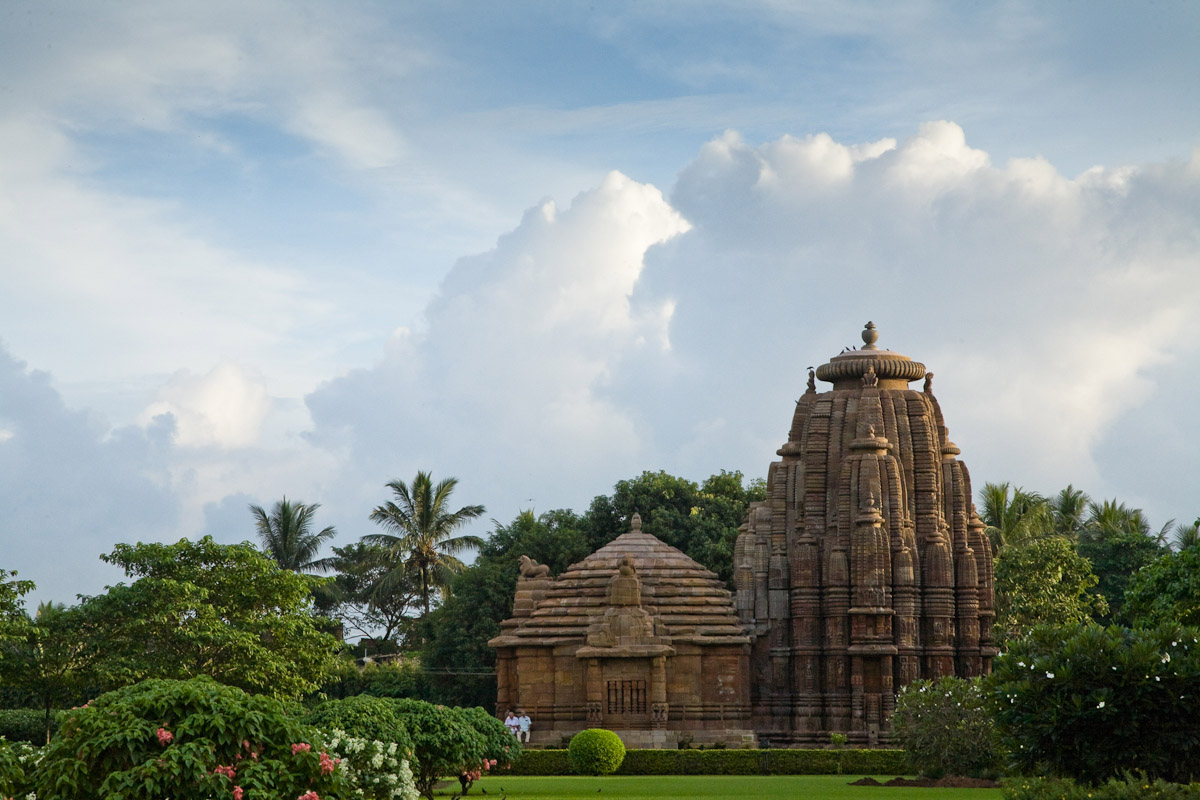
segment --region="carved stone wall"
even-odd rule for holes
[[[736,609],[753,641],[751,660],[752,719],[760,738],[777,745],[829,742],[829,732],[845,732],[853,743],[868,744],[886,740],[897,689],[913,680],[951,675],[973,676],[988,672],[995,652],[990,629],[994,615],[992,553],[974,508],[969,473],[947,431],[925,366],[895,352],[878,349],[875,325],[867,323],[861,349],[848,349],[809,375],[807,392],[797,401],[788,438],[768,472],[768,499],[750,510],[735,547]],[[829,391],[817,392],[816,379],[834,384]],[[922,391],[908,389],[908,383],[924,378]]]

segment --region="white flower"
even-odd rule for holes
[[[1026,665],[1024,661],[1020,660],[1019,659],[1018,664],[1021,667],[1025,667]]]
[[[1171,658],[1170,654],[1165,652],[1161,660],[1163,664],[1170,662]]]
[[[1056,675],[1052,672],[1047,671],[1045,674],[1048,679],[1053,679]]]
[[[1100,709],[1100,708],[1104,708],[1106,704],[1106,702],[1102,700],[1097,704],[1097,708]]]

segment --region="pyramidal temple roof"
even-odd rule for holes
[[[607,589],[627,556],[640,583],[640,606],[654,618],[658,634],[675,642],[738,644],[750,642],[738,621],[731,594],[717,576],[679,550],[642,531],[640,515],[634,514],[632,529],[565,570],[558,578],[550,581],[528,616],[506,621],[506,631],[493,643],[508,645],[537,644],[567,644],[567,640],[585,640],[590,626],[602,619],[610,606]]]

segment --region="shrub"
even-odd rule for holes
[[[1126,772],[1140,772],[1152,779],[1184,781],[1200,776],[1200,744],[1195,717],[1197,690],[1200,685],[1200,629],[1165,626],[1152,631],[1088,625],[1074,628],[1040,627],[1014,643],[1009,652],[995,661],[991,681],[997,706],[997,722],[1018,765],[1031,774],[1052,774],[1096,784]]]
[[[32,771],[41,757],[41,750],[25,742],[9,742],[0,736],[0,797],[10,798],[28,796],[32,789]]]
[[[311,792],[336,795],[350,790],[336,762],[321,749],[317,731],[289,715],[278,701],[266,696],[252,696],[204,677],[183,681],[155,679],[104,694],[86,706],[67,713],[58,734],[46,748],[34,780],[37,795],[62,800],[86,800],[118,797],[129,800],[169,797],[186,800],[233,796],[237,800],[296,798]]]
[[[499,768],[507,768],[520,756],[522,749],[520,744],[503,723],[480,707],[454,709],[455,712],[483,738],[484,746],[482,764],[466,765],[459,777],[463,795],[468,792],[473,782],[481,777],[483,773]]]
[[[906,768],[905,752],[901,750],[868,750],[786,749],[691,750],[671,750],[637,749],[628,751],[616,774],[623,775],[680,775],[701,774],[724,775],[809,775],[847,773],[856,774],[902,774]],[[525,750],[510,769],[513,775],[573,775],[570,757],[567,750]]]
[[[401,715],[392,700],[366,695],[360,695],[339,700],[329,700],[320,704],[307,713],[303,719],[309,724],[326,731],[337,729],[345,732],[348,736],[368,740],[377,740],[386,743],[394,743],[406,759],[411,756],[413,744]]]
[[[12,741],[22,741],[41,746],[46,743],[47,737],[46,713],[37,709],[18,708],[16,709],[0,709],[0,736]],[[50,714],[50,734],[57,730],[62,712],[55,711]]]
[[[909,764],[920,775],[937,779],[947,774],[980,778],[994,778],[998,774],[1001,761],[1001,748],[982,679],[965,679],[947,676],[935,681],[917,681],[905,687],[899,694],[893,721],[893,735],[906,752]]]
[[[390,699],[409,732],[416,762],[414,769],[416,786],[419,793],[432,800],[434,787],[439,779],[447,777],[457,778],[465,771],[476,768],[483,763],[487,745],[483,736],[457,710],[417,700],[401,699]]]
[[[412,771],[405,753],[396,743],[352,737],[344,731],[336,729],[330,732],[331,737],[327,749],[332,756],[341,757],[341,767],[345,772],[345,776],[355,787],[353,797],[357,800],[417,800],[418,796]]]
[[[1187,785],[1156,780],[1152,781],[1141,776],[1127,775],[1122,779],[1112,779],[1097,786],[1080,785],[1069,779],[1051,778],[1029,778],[1015,779],[1005,784],[1001,795],[1007,800],[1197,800],[1200,796],[1200,782]]]
[[[573,767],[578,774],[591,775],[606,775],[615,771],[620,767],[625,756],[625,748],[623,743],[615,733],[602,729],[589,729],[577,733],[571,740],[568,751]]]

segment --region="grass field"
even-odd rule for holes
[[[834,775],[830,776],[632,776],[584,777],[537,777],[495,776],[482,779],[473,786],[468,797],[490,800],[537,798],[560,800],[604,800],[608,798],[627,800],[649,800],[663,798],[690,798],[778,800],[1000,800],[1000,789],[970,789],[851,786],[848,783],[863,776]],[[881,782],[895,776],[875,776]],[[443,792],[447,798],[451,793],[448,787]]]

